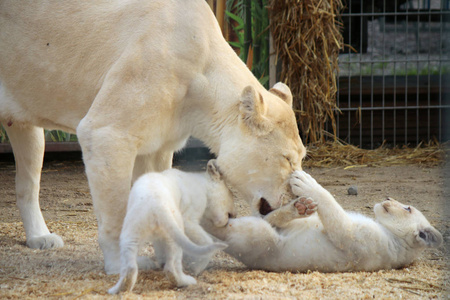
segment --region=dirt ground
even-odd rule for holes
[[[102,256],[97,241],[97,227],[83,165],[80,160],[45,162],[42,176],[41,191],[41,207],[50,230],[61,235],[66,245],[60,249],[43,251],[28,249],[24,244],[25,236],[19,214],[15,204],[14,181],[15,168],[12,161],[0,161],[0,298],[102,299],[108,297],[119,299],[167,298],[194,299],[291,299],[295,298],[316,299],[397,299],[448,298],[450,284],[446,251],[450,237],[449,220],[449,189],[444,190],[445,180],[450,177],[443,167],[401,166],[390,167],[318,168],[305,169],[332,193],[345,209],[356,211],[372,216],[373,205],[388,196],[417,207],[444,236],[447,245],[436,250],[429,250],[413,264],[404,269],[387,271],[325,274],[316,272],[304,273],[251,271],[233,258],[223,253],[218,253],[207,269],[198,278],[198,284],[187,288],[177,288],[171,285],[161,272],[154,271],[140,272],[134,293],[126,293],[119,296],[108,296],[107,291],[118,279],[117,275],[108,276],[103,272]],[[177,166],[191,171],[207,164],[205,160],[191,163],[180,161]],[[236,203],[240,216],[248,214],[248,208],[245,203]],[[356,184],[359,192],[357,196],[347,195],[347,188]]]

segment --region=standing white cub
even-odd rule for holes
[[[108,293],[115,294],[122,291],[131,291],[136,281],[138,272],[137,255],[140,243],[151,240],[155,251],[156,262],[151,262],[150,268],[155,269],[164,266],[164,270],[170,279],[179,287],[196,284],[196,280],[191,276],[184,274],[182,268],[182,260],[183,252],[193,257],[185,256],[193,273],[198,274],[206,267],[214,251],[223,249],[228,246],[223,243],[214,243],[212,239],[199,224],[202,217],[218,227],[225,227],[229,218],[235,215],[232,195],[224,183],[214,160],[209,160],[206,174],[187,173],[174,169],[170,169],[160,173],[148,173],[139,178],[132,187],[120,239],[121,268],[119,281]]]
[[[443,240],[442,236],[416,208],[402,204],[391,199],[376,204],[374,208],[376,219],[374,220],[357,213],[346,212],[336,201],[333,196],[304,171],[295,171],[291,179],[291,186],[295,195],[311,197],[307,199],[303,197],[286,206],[272,212],[263,219],[252,217],[246,217],[230,220],[229,225],[220,229],[209,226],[210,231],[229,245],[226,251],[247,265],[248,267],[274,271],[294,271],[305,272],[309,270],[325,272],[360,271],[371,271],[404,267],[411,263],[426,247],[439,247]],[[298,211],[297,217],[309,215],[316,209],[317,213],[308,218],[292,219],[294,206]]]

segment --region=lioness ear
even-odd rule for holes
[[[275,84],[269,91],[283,100],[291,107],[292,107],[293,103],[293,97],[291,92],[288,86],[281,82],[279,82]]]
[[[255,89],[251,86],[247,86],[243,91],[241,97],[240,110],[241,116],[245,124],[249,127],[254,130],[258,130],[262,134],[269,132],[271,129],[271,124],[269,120],[264,116],[267,110],[267,108],[261,95],[255,91]]]
[[[207,166],[207,171],[209,175],[213,180],[217,181],[221,180],[221,176],[222,176],[217,165],[217,163],[216,159],[212,159],[208,161]]]
[[[433,227],[427,227],[427,228],[420,230],[419,231],[416,238],[420,240],[425,243],[427,247],[435,248],[439,247],[442,243],[443,242],[443,238],[440,232]]]

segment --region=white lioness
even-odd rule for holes
[[[292,106],[292,96],[288,87],[280,83],[267,92],[223,38],[215,18],[205,0],[60,1],[56,0],[28,1],[0,0],[0,121],[6,129],[15,154],[17,202],[26,232],[27,246],[34,248],[47,248],[63,246],[60,236],[50,234],[40,211],[38,198],[40,174],[44,149],[44,137],[42,128],[61,129],[78,135],[99,227],[99,242],[104,255],[106,273],[118,273],[120,268],[119,237],[131,183],[141,175],[151,171],[159,172],[171,167],[173,152],[182,148],[190,135],[199,138],[218,156],[218,163],[228,186],[233,189],[234,195],[254,202],[264,198],[274,208],[280,207],[288,199],[292,199],[288,181],[293,169],[300,169],[305,149],[300,139]]]
[[[317,213],[307,218],[292,219],[292,204],[270,213],[264,218],[276,226],[276,229],[263,219],[252,217],[245,217],[231,220],[226,228],[215,228],[209,225],[207,230],[230,245],[225,251],[252,268],[274,271],[296,271],[305,272],[309,270],[315,270],[323,272],[358,271],[373,271],[383,269],[400,268],[409,264],[427,247],[439,247],[443,240],[442,236],[415,207],[404,205],[391,199],[375,205],[374,209],[376,220],[355,213],[345,212],[332,196],[309,175],[302,171],[295,171],[291,180],[293,192],[297,195],[312,197],[309,201],[304,198],[296,202],[300,215],[307,216],[317,209]]]
[[[200,257],[194,262],[190,261],[194,273],[198,274],[205,268],[214,251],[226,248],[226,244],[220,243],[215,243],[199,224],[201,218],[207,219],[218,227],[223,227],[227,224],[229,216],[235,216],[233,197],[223,181],[214,160],[209,160],[206,174],[187,173],[174,169],[170,169],[160,173],[149,173],[142,176],[136,181],[131,190],[126,214],[120,238],[121,266],[120,278],[117,284],[108,291],[113,294],[123,291],[131,291],[135,284],[138,272],[137,255],[139,244],[145,241],[151,240],[155,251],[156,263],[150,267],[154,269],[164,266],[164,270],[178,287],[196,284],[196,280],[191,276],[184,274],[182,268],[182,258],[183,252]],[[188,237],[193,239],[202,246],[195,245]]]

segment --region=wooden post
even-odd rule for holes
[[[252,44],[252,33],[251,12],[251,0],[245,0],[244,3],[244,8],[245,12],[244,19],[244,46],[243,53],[244,51],[243,58],[246,62],[248,58],[250,45]]]
[[[214,0],[207,0],[207,2],[213,12],[214,12]]]
[[[273,41],[273,37],[270,31],[269,34],[269,87],[274,87],[272,86],[276,83],[277,77],[276,79],[277,65],[277,57],[276,52],[274,48]]]
[[[223,34],[224,32],[224,22],[225,14],[226,0],[217,0],[216,15],[218,22],[222,31]]]

